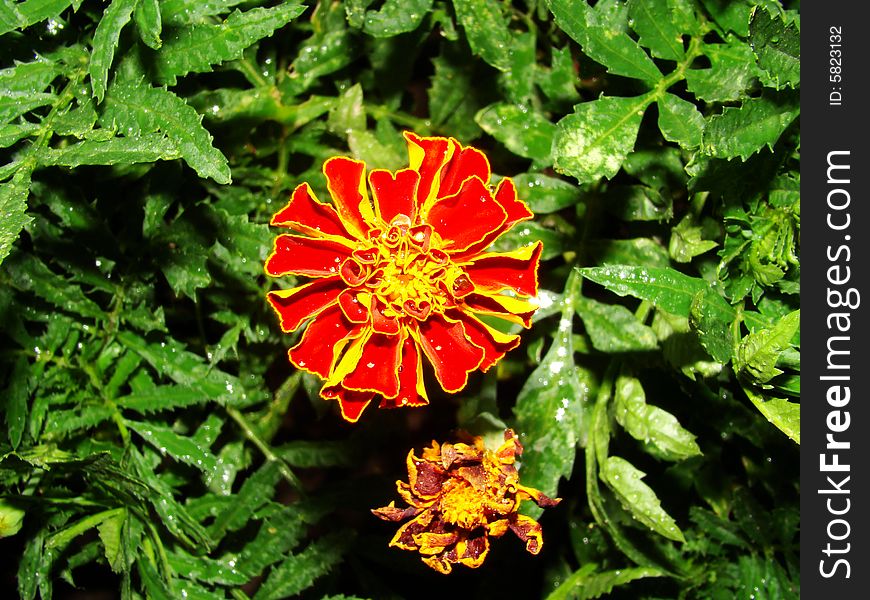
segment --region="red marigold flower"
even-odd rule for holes
[[[269,292],[268,299],[279,316],[282,330],[290,333],[309,322],[298,344],[288,351],[291,363],[326,380],[320,396],[338,400],[344,418],[354,423],[377,394],[382,408],[428,405],[422,374],[423,355],[432,366],[442,389],[453,394],[465,387],[470,371],[486,371],[519,342],[519,336],[502,333],[477,318],[481,315],[496,316],[529,327],[536,306],[527,299],[537,294],[541,242],[510,252],[486,252],[487,247],[514,225],[533,216],[509,178],[501,179],[493,191],[490,186],[490,166],[484,154],[451,138],[421,137],[406,131],[411,167],[394,172],[375,168],[367,176],[365,163],[345,157],[332,157],[322,166],[333,205],[319,202],[306,182],[295,189],[288,204],[274,215],[270,224],[299,232],[279,235],[264,268],[269,276],[299,275],[313,280],[292,289]]]
[[[523,449],[514,432],[508,428],[504,435],[504,443],[495,451],[485,449],[482,437],[474,437],[470,444],[460,443],[439,445],[436,441],[418,457],[411,451],[407,458],[409,482],[396,481],[399,494],[409,506],[403,509],[391,502],[387,507],[371,510],[380,519],[397,522],[412,518],[400,528],[388,545],[419,552],[424,563],[442,573],[450,573],[454,564],[459,563],[475,569],[482,564],[489,550],[489,537],[500,537],[510,530],[526,543],[526,550],[536,555],[543,545],[541,525],[529,517],[517,513],[521,501],[531,499],[542,507],[556,506],[561,499],[550,499],[538,490],[520,485],[515,460]]]

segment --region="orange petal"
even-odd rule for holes
[[[419,324],[419,344],[434,368],[436,377],[444,390],[451,393],[459,392],[467,383],[468,373],[476,369],[484,359],[484,350],[470,341],[461,322],[450,322],[440,315],[433,314],[429,319]]]
[[[280,318],[280,324],[282,331],[289,333],[294,331],[307,319],[317,314],[335,302],[339,295],[346,286],[339,278],[320,279],[292,289],[271,291],[267,294],[267,299]]]
[[[352,249],[343,243],[330,239],[312,238],[286,234],[282,234],[276,238],[273,253],[267,258],[265,268],[267,274],[276,277],[290,274],[311,277],[330,277],[339,273],[342,262],[350,256]]]
[[[337,356],[347,343],[361,334],[362,328],[347,321],[337,303],[323,310],[309,325],[298,344],[289,350],[288,355],[291,362],[297,367],[325,378],[329,375]]]
[[[468,178],[475,176],[482,180],[483,184],[488,184],[491,176],[490,166],[485,154],[473,147],[463,147],[451,137],[450,141],[454,148],[452,157],[442,170],[440,186],[437,194],[438,198],[454,195]]]
[[[519,345],[520,339],[518,335],[512,335],[503,333],[490,327],[471,314],[458,310],[448,312],[450,317],[461,321],[464,325],[466,334],[473,343],[483,348],[485,356],[479,367],[480,371],[485,372],[508,352]]]
[[[434,532],[423,532],[414,536],[414,541],[419,547],[418,552],[423,555],[433,555],[442,553],[449,546],[456,543],[459,537],[456,532],[433,533]]]
[[[464,181],[461,188],[456,194],[437,200],[425,215],[425,219],[441,237],[443,241],[443,249],[449,253],[463,251],[500,228],[507,218],[507,213],[495,200],[485,184],[477,176]]]
[[[511,252],[501,253],[491,253],[480,255],[464,266],[464,270],[478,291],[487,292],[497,292],[509,289],[520,295],[529,297],[536,296],[538,289],[538,273],[539,261],[543,246],[540,241],[531,246],[527,246]]]
[[[332,206],[321,203],[317,200],[308,184],[304,183],[295,188],[287,205],[276,213],[271,220],[272,225],[290,228],[317,237],[325,235],[349,238],[350,237],[338,214]]]
[[[365,239],[365,233],[371,228],[373,214],[367,192],[365,177],[365,163],[345,157],[332,157],[323,164],[323,172],[327,180],[327,186],[339,215],[349,232],[359,239]]]
[[[452,572],[452,566],[444,556],[445,555],[435,555],[428,557],[422,557],[422,561],[431,568],[445,575]]]
[[[404,169],[395,173],[385,170],[374,170],[368,175],[374,200],[375,211],[385,224],[389,225],[397,215],[406,215],[412,223],[416,217],[416,195],[420,174],[412,169]]]
[[[422,137],[407,131],[403,133],[408,145],[410,169],[420,172],[420,178],[416,193],[418,214],[435,200],[442,169],[449,160],[454,148],[448,139],[439,137]]]
[[[360,357],[354,370],[344,377],[342,381],[342,386],[351,390],[375,392],[388,397],[395,397],[399,392],[399,378],[398,369],[400,365],[400,354],[405,335],[385,335],[374,332],[362,345]]]
[[[540,491],[536,489],[520,485],[517,485],[518,495],[522,499],[530,499],[543,508],[553,507],[558,505],[561,501],[561,498],[550,498]]]
[[[463,299],[467,308],[477,313],[490,314],[522,325],[527,328],[531,326],[531,318],[538,306],[522,299],[501,295],[470,294]]]

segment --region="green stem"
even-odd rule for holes
[[[228,406],[226,410],[232,419],[238,424],[246,438],[256,446],[268,461],[274,462],[278,465],[280,473],[289,484],[301,493],[303,491],[301,483],[283,459],[276,455],[271,448],[268,443],[263,440],[251,424],[239,410]]]

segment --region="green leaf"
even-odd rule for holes
[[[764,384],[768,382],[774,377],[782,373],[776,366],[777,361],[782,353],[791,346],[791,340],[800,329],[800,310],[796,310],[778,320],[772,328],[758,331],[749,334],[742,339],[738,347],[734,360],[735,371],[740,375],[748,377],[750,381],[760,384]]]
[[[749,26],[749,42],[758,60],[758,65],[767,74],[767,82],[777,89],[786,87],[797,88],[800,82],[800,33],[798,21],[785,22],[783,18],[772,15],[765,9],[754,7]]]
[[[129,331],[118,332],[118,340],[143,358],[160,373],[204,397],[226,405],[242,407],[262,399],[262,392],[248,394],[238,377],[228,374],[210,366],[204,358],[185,350],[183,345],[172,339],[162,343],[148,343],[137,335]]]
[[[28,410],[28,401],[32,390],[29,381],[29,364],[27,359],[22,356],[16,360],[8,379],[8,384],[3,393],[3,403],[9,443],[13,450],[18,448],[26,425]]]
[[[93,141],[87,140],[57,149],[49,148],[39,154],[40,164],[73,167],[84,165],[105,165],[146,163],[180,158],[181,155],[174,142],[161,133],[152,133],[139,136],[127,137],[116,137],[103,141]]]
[[[162,45],[161,35],[162,31],[162,22],[161,11],[159,0],[138,0],[134,14],[134,20],[141,40],[149,47],[155,50],[159,50]]]
[[[705,123],[703,117],[694,104],[671,94],[667,93],[658,99],[659,117],[658,124],[664,138],[669,141],[678,143],[682,148],[691,149],[698,147],[701,143]]]
[[[534,214],[545,214],[552,213],[577,204],[581,201],[581,190],[577,186],[558,178],[538,173],[522,173],[511,178],[516,186],[519,198],[526,202]]]
[[[586,55],[607,68],[610,73],[638,79],[654,84],[662,78],[662,74],[651,59],[628,34],[595,18],[585,1],[577,2],[570,0],[548,0],[547,4],[554,16],[559,27],[579,44]]]
[[[635,238],[623,240],[590,240],[587,244],[587,253],[592,264],[608,265],[629,264],[661,268],[667,267],[670,263],[667,251],[657,242],[649,238]]]
[[[52,104],[57,99],[55,95],[50,93],[14,92],[4,91],[0,94],[0,124],[5,124],[10,122],[18,117],[27,113],[36,108]]]
[[[545,95],[553,101],[571,103],[576,103],[580,98],[577,88],[578,79],[574,69],[574,64],[570,47],[567,46],[552,50],[552,60],[550,69],[538,66],[538,72],[536,76],[536,81]]]
[[[610,179],[617,173],[626,157],[633,149],[644,111],[651,99],[650,95],[632,98],[610,97],[604,96],[596,100],[578,104],[572,114],[566,116],[557,123],[557,132],[554,139],[553,152],[555,168],[558,172],[573,176],[581,183],[593,182],[603,177]]]
[[[237,10],[219,24],[197,25],[187,28],[168,29],[163,32],[163,46],[156,55],[155,74],[159,82],[175,85],[178,77],[189,73],[210,72],[213,65],[240,58],[244,50],[258,40],[272,34],[304,12],[305,6],[297,2],[281,3],[273,8],[253,8],[243,13]]]
[[[800,444],[800,403],[792,402],[782,398],[768,397],[744,385],[743,389],[749,399],[768,421],[774,425],[795,442]]]
[[[250,578],[235,566],[236,558],[214,560],[206,557],[192,555],[178,551],[168,553],[168,560],[169,564],[175,572],[184,574],[185,578],[212,584],[219,584],[231,586],[243,586]]]
[[[704,232],[703,227],[695,223],[695,217],[689,212],[671,231],[671,237],[669,243],[669,254],[676,263],[688,263],[694,258],[716,247],[718,243],[713,240],[707,240],[702,237]]]
[[[733,31],[737,34],[744,37],[749,34],[749,22],[752,5],[748,0],[701,0],[702,4],[714,19],[723,29]]]
[[[155,88],[142,84],[136,85],[115,83],[109,90],[105,103],[105,111],[100,120],[104,127],[116,128],[129,137],[161,131],[175,144],[185,160],[201,177],[214,179],[219,184],[231,183],[231,174],[225,156],[212,145],[212,136],[201,124],[202,117],[174,93],[162,88]]]
[[[702,150],[707,155],[719,158],[729,158],[740,157],[743,161],[766,146],[772,150],[774,145],[785,130],[800,113],[799,99],[795,93],[769,93],[757,98],[750,98],[737,108],[725,108],[722,114],[712,117],[704,130]]]
[[[577,277],[572,275],[567,282],[562,302],[560,323],[550,348],[538,367],[534,370],[519,392],[514,410],[517,430],[522,441],[528,439],[534,443],[526,444],[523,456],[523,484],[539,489],[550,496],[555,496],[560,478],[570,476],[573,468],[577,446],[585,441],[585,435],[587,406],[593,393],[591,375],[574,364],[574,355],[572,321],[579,284]],[[542,513],[536,506],[523,509],[532,517]]]
[[[693,300],[690,310],[689,321],[692,327],[698,334],[700,343],[713,359],[723,364],[727,363],[732,358],[731,327],[731,321],[723,319],[721,314],[714,311],[707,310],[708,292],[697,292]]]
[[[441,54],[433,59],[434,70],[429,91],[429,111],[432,122],[439,129],[452,132],[459,139],[470,140],[481,134],[474,118],[481,105],[478,99],[479,91],[474,84],[474,71],[466,57],[450,44],[443,44]]]
[[[0,213],[3,217],[0,221],[0,264],[2,264],[11,251],[14,243],[17,239],[22,229],[32,221],[32,217],[26,214],[27,202],[31,181],[31,170],[25,167],[21,167],[10,180],[0,184]]]
[[[0,94],[11,93],[39,93],[44,91],[60,72],[60,65],[37,55],[33,61],[25,63],[18,63],[11,67],[0,69]]]
[[[616,381],[614,387],[614,412],[617,422],[635,439],[654,448],[656,454],[668,460],[682,460],[702,453],[695,440],[695,436],[682,427],[674,415],[660,408],[647,404],[644,390],[640,381],[634,377],[620,376]]]
[[[181,462],[195,467],[207,474],[217,469],[217,458],[207,450],[188,437],[183,436],[175,432],[170,428],[150,422],[133,421],[125,420],[125,424],[131,429],[135,431],[156,448],[163,454],[167,454]]]
[[[668,6],[665,2],[654,0],[630,0],[628,4],[629,15],[632,28],[639,36],[638,44],[647,48],[654,57],[670,60],[679,61],[684,55],[682,33],[673,19]]]
[[[673,314],[688,318],[697,292],[703,292],[703,307],[722,321],[732,321],[735,317],[734,309],[703,279],[690,277],[672,269],[664,268],[639,267],[628,265],[615,265],[602,267],[582,268],[578,270],[583,276],[602,285],[621,296],[630,295],[650,302],[659,308]]]
[[[112,64],[120,36],[122,30],[130,20],[138,0],[112,0],[99,22],[95,31],[92,44],[93,48],[88,66],[94,96],[98,102],[102,102],[108,85],[108,71]]]
[[[124,558],[121,536],[124,524],[127,519],[127,510],[123,509],[122,511],[102,521],[97,527],[100,539],[103,545],[106,560],[113,572],[118,573],[125,569]]]
[[[26,0],[13,3],[9,0],[5,0],[0,7],[0,36],[15,29],[23,29],[47,19],[57,16],[72,4],[80,4],[75,0]]]
[[[453,4],[458,20],[462,25],[473,53],[479,56],[486,62],[500,71],[507,71],[511,67],[509,54],[508,50],[511,46],[512,39],[501,9],[501,5],[487,0],[453,0]]]
[[[14,124],[0,125],[0,148],[6,148],[13,145],[23,138],[31,136],[40,129],[40,125],[35,123],[26,122]]]
[[[433,5],[433,0],[386,0],[378,11],[366,11],[363,24],[363,31],[371,36],[379,38],[388,38],[417,29]]]
[[[606,461],[601,467],[601,478],[612,490],[626,509],[641,523],[663,536],[674,541],[685,542],[685,538],[676,523],[662,508],[659,500],[654,491],[640,480],[646,475],[623,458],[616,456],[609,456]]]
[[[709,102],[720,102],[736,100],[744,96],[755,80],[759,73],[755,58],[749,45],[730,35],[724,44],[712,44],[702,46],[704,54],[710,61],[712,67],[700,69],[687,69],[685,73],[688,90],[699,99]]]
[[[213,22],[212,18],[226,13],[239,4],[243,4],[247,0],[160,0],[160,10],[163,20],[174,25],[188,25]]]
[[[540,164],[551,164],[551,150],[556,128],[551,122],[539,113],[525,106],[497,103],[481,109],[474,118],[482,129],[504,144],[510,151],[519,156],[533,159]]]
[[[337,536],[332,536],[314,542],[297,555],[290,555],[279,565],[273,568],[262,585],[254,596],[253,600],[277,600],[293,596],[310,587],[316,579],[328,572],[340,561],[344,543]]]
[[[575,302],[577,313],[581,319],[595,349],[605,353],[633,352],[651,350],[658,346],[657,338],[650,328],[639,321],[632,312],[620,305],[612,305],[601,303],[591,299],[581,297]]]
[[[281,477],[280,470],[276,461],[268,461],[253,474],[247,478],[233,501],[225,510],[218,514],[210,528],[210,532],[214,539],[219,540],[229,531],[234,531],[244,527],[256,511],[274,495],[276,486]]]
[[[636,580],[651,577],[663,577],[666,573],[654,567],[634,567],[608,571],[596,572],[596,565],[590,563],[584,565],[577,571],[570,575],[552,592],[547,596],[547,600],[590,600],[602,597],[609,594],[614,588]]]
[[[624,221],[663,221],[671,219],[673,215],[673,209],[671,201],[654,188],[638,185],[623,186],[615,185],[608,190],[606,210]]]
[[[82,316],[97,319],[105,318],[105,313],[100,306],[85,296],[80,286],[70,283],[32,255],[33,254],[16,254],[10,259],[6,261],[5,265],[17,288],[30,291],[63,311],[78,314]]]
[[[113,400],[118,407],[130,409],[142,414],[147,414],[155,412],[205,403],[212,399],[203,395],[200,391],[180,385],[157,386],[151,390],[136,392]]]

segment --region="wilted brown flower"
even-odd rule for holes
[[[453,563],[460,563],[472,568],[480,567],[489,552],[489,537],[500,537],[510,530],[526,543],[526,550],[537,555],[543,543],[541,526],[538,522],[517,512],[522,501],[530,499],[542,507],[556,506],[561,499],[550,499],[538,490],[520,485],[518,472],[514,464],[518,455],[522,453],[522,447],[514,432],[508,428],[504,435],[504,443],[495,451],[485,448],[482,437],[475,437],[470,444],[461,443],[440,445],[435,440],[418,458],[411,450],[407,458],[409,482],[397,481],[399,495],[409,506],[403,509],[391,502],[389,506],[372,510],[374,514],[384,520],[396,522],[411,519],[400,527],[389,545],[420,553],[425,564],[442,573],[451,573]]]

